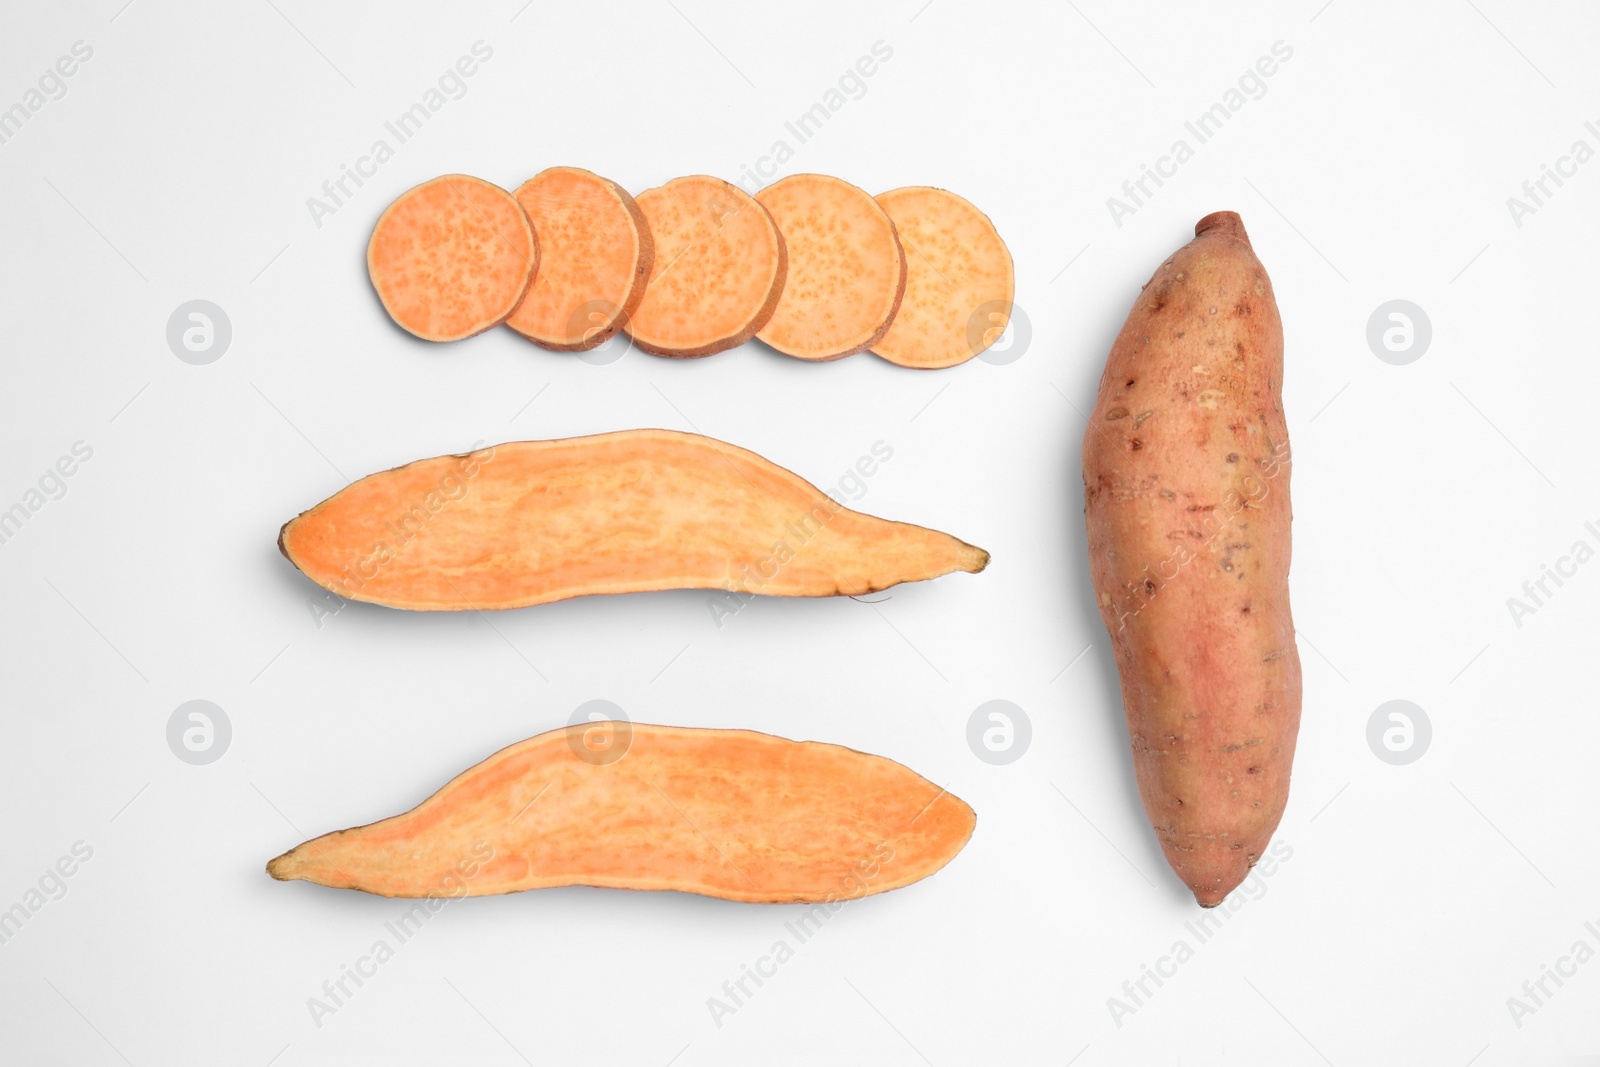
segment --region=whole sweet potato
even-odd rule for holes
[[[1301,675],[1288,599],[1290,548],[1289,446],[1281,399],[1283,340],[1273,289],[1236,213],[1218,212],[1199,220],[1195,239],[1163,263],[1145,286],[1112,348],[1084,438],[1083,459],[1090,568],[1099,609],[1112,639],[1142,801],[1168,861],[1202,906],[1217,906],[1262,855],[1285,809],[1301,705]]]

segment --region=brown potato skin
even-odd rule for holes
[[[1288,598],[1291,520],[1288,434],[1281,401],[1283,337],[1273,289],[1236,213],[1219,211],[1197,222],[1195,239],[1164,262],[1145,286],[1112,348],[1084,437],[1083,453],[1088,549],[1096,600],[1114,649],[1141,798],[1169,863],[1203,907],[1214,907],[1245,878],[1264,851],[1285,809],[1301,707],[1301,674]]]

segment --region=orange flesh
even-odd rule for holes
[[[906,263],[893,223],[868,193],[835,177],[801,173],[781,180],[757,193],[757,199],[769,210],[784,238],[788,257],[787,278],[775,313],[757,336],[776,350],[805,360],[830,360],[866,350],[882,337],[896,313],[906,284]]]
[[[750,452],[703,436],[664,430],[636,430],[587,437],[506,444],[463,456],[443,456],[365,477],[283,526],[279,547],[308,577],[342,597],[421,611],[516,608],[590,594],[704,587],[781,596],[854,595],[957,571],[982,571],[989,554],[943,533],[850,511],[802,479]]]
[[[582,169],[558,166],[541,172],[518,188],[514,194],[535,228],[541,249],[538,275],[505,324],[541,346],[564,351],[580,351],[604,343],[635,310],[645,291],[653,262],[654,245],[644,219],[632,197],[612,181]]]
[[[398,325],[423,340],[448,341],[470,337],[504,321],[523,297],[538,267],[538,244],[528,218],[510,192],[468,175],[445,175],[415,187],[394,200],[377,222],[367,248],[369,277],[386,310]]]
[[[896,762],[830,744],[793,741],[750,731],[693,729],[618,723],[568,727],[510,746],[457,777],[412,811],[366,826],[333,833],[308,841],[267,864],[271,876],[395,897],[489,895],[568,885],[681,891],[745,902],[806,902],[848,899],[899,888],[932,874],[950,861],[972,835],[976,816],[967,804]],[[618,759],[596,753],[596,738],[607,739],[624,752]]]
[[[989,219],[972,204],[954,193],[930,187],[906,187],[881,194],[876,200],[895,223],[906,255],[908,274],[904,296],[889,330],[871,348],[874,354],[899,365],[918,368],[943,368],[966,362],[999,340],[1009,320],[1014,292],[1012,256]]]
[[[636,200],[655,242],[656,254],[649,287],[626,328],[638,348],[666,356],[704,356],[737,346],[756,334],[772,316],[785,282],[786,254],[782,238],[767,210],[738,188],[717,178],[689,175],[643,193]]]

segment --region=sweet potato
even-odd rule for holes
[[[392,897],[482,896],[569,885],[686,892],[744,902],[780,903],[848,900],[906,886],[941,869],[962,849],[976,826],[970,806],[896,762],[827,743],[799,743],[751,731],[693,729],[623,723],[599,723],[558,729],[511,746],[464,772],[414,809],[379,822],[315,838],[270,861],[266,869],[275,880],[298,880]],[[617,759],[586,747],[586,738],[601,734],[608,745],[618,743],[612,731],[625,732],[627,747]]]
[[[878,195],[877,200],[896,226],[908,262],[905,293],[888,331],[870,347],[874,354],[899,365],[916,368],[942,368],[964,363],[994,344],[1003,334],[1008,323],[1014,294],[1014,271],[1009,251],[988,217],[962,197],[940,188],[905,187]]]
[[[1169,863],[1203,906],[1215,906],[1245,878],[1264,850],[1285,809],[1301,707],[1301,676],[1288,595],[1290,552],[1289,446],[1282,404],[1283,336],[1272,287],[1236,213],[1218,212],[1199,220],[1195,239],[1162,264],[1144,288],[1112,348],[1084,437],[1083,460],[1090,569],[1101,616],[1111,636],[1142,801]]]
[[[384,307],[397,324],[419,338],[432,341],[453,341],[475,335],[503,322],[522,299],[539,266],[539,246],[529,219],[510,192],[472,176],[453,174],[433,179],[404,192],[383,212],[373,230],[367,249],[368,275]]]
[[[281,551],[310,578],[343,598],[417,610],[461,610],[521,607],[592,594],[687,588],[786,596],[853,595],[985,566],[989,554],[946,534],[851,511],[796,475],[745,450],[703,436],[666,430],[636,430],[576,438],[507,444],[465,455],[424,460],[361,479],[283,526],[279,539]]]
[[[883,336],[900,304],[906,281],[906,261],[891,219],[868,193],[836,177],[797,173],[764,188],[755,197],[771,213],[783,237],[788,257],[787,277],[774,315],[756,336],[783,354],[813,361],[827,361],[867,350]]]
[[[786,251],[783,239],[767,210],[740,189],[718,178],[699,175],[682,177],[640,194],[636,201],[655,240],[656,256],[646,293],[626,327],[636,346],[653,354],[676,357],[706,356],[738,346],[756,334],[771,318],[785,283]]]
[[[603,344],[631,316],[644,296],[654,259],[654,243],[645,220],[633,198],[617,184],[589,171],[571,167],[550,167],[517,188],[515,196],[532,223],[540,241],[539,273],[505,324],[542,347],[560,351],[582,351]]]

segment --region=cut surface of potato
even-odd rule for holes
[[[892,220],[868,193],[836,177],[798,173],[762,189],[755,198],[769,210],[783,235],[788,257],[787,277],[775,313],[757,335],[760,340],[786,355],[816,361],[836,359],[869,349],[889,328],[906,286],[906,263]]]
[[[636,200],[655,241],[655,259],[645,296],[625,327],[637,347],[654,354],[677,357],[705,356],[735,347],[756,334],[771,317],[783,288],[786,272],[786,251],[780,232],[765,208],[737,187],[713,176],[685,176],[640,194]]]
[[[578,167],[553,167],[539,173],[516,189],[515,197],[527,214],[539,239],[540,268],[525,296],[506,321],[507,326],[537,344],[557,351],[582,351],[606,342],[636,309],[646,290],[654,257],[654,246],[649,229],[633,198],[615,182]]]
[[[699,435],[665,430],[633,430],[587,437],[512,443],[418,462],[362,478],[283,526],[278,543],[285,556],[313,580],[344,598],[415,610],[512,609],[585,595],[685,588],[726,590],[729,595],[816,596],[855,595],[958,571],[981,572],[989,554],[942,532],[853,512],[798,476],[746,450]]]
[[[895,761],[830,744],[792,741],[752,731],[696,729],[607,721],[561,728],[511,746],[461,774],[407,814],[309,840],[267,864],[271,876],[394,897],[481,896],[568,885],[688,892],[742,902],[780,903],[847,900],[903,887],[943,868],[974,832],[975,814],[963,801]]]
[[[452,174],[433,179],[406,191],[383,212],[373,230],[367,249],[368,275],[384,307],[397,324],[420,339],[448,342],[473,336],[503,322],[521,300],[538,268],[539,246],[527,216],[513,196],[497,186],[469,175]]]
[[[1003,335],[1010,318],[1014,293],[1014,273],[1011,255],[988,217],[962,197],[940,188],[906,187],[881,194],[876,199],[896,225],[905,253],[908,273],[904,296],[888,331],[870,348],[873,353],[900,366],[933,369],[964,363],[993,345]]]

